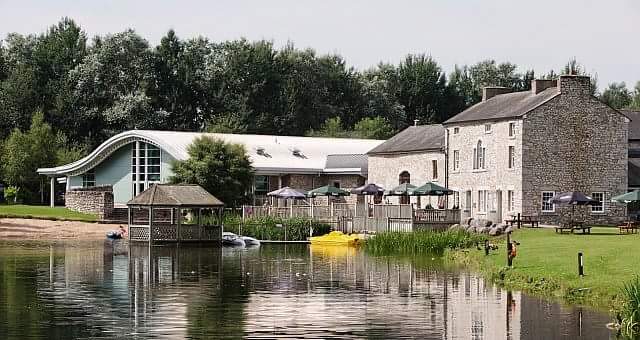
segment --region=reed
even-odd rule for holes
[[[453,230],[440,232],[432,231],[422,231],[409,233],[401,232],[392,232],[382,233],[366,240],[365,245],[365,250],[374,255],[404,255],[427,254],[441,255],[447,249],[456,249],[474,246],[478,243],[484,242],[484,237],[480,235],[474,234],[461,230]]]
[[[295,241],[301,241],[306,240],[311,235],[316,236],[325,234],[330,232],[331,228],[329,224],[324,223],[302,218],[287,218],[259,217],[261,218],[246,219],[245,221],[235,218],[229,218],[225,219],[224,230],[245,236],[253,237],[260,240]]]
[[[624,302],[619,313],[620,317],[620,325],[621,331],[625,336],[632,337],[636,336],[640,334],[640,277],[636,276],[633,280],[625,284],[622,290],[622,295]]]

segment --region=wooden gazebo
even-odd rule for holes
[[[129,241],[143,241],[152,244],[156,241],[165,242],[210,242],[220,242],[222,234],[222,222],[224,203],[219,200],[200,186],[184,184],[175,185],[163,184],[154,184],[127,203],[128,209]],[[205,215],[208,223],[203,223]],[[185,224],[184,216],[188,217]]]

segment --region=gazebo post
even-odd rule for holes
[[[202,208],[198,208],[197,213],[197,223],[199,234],[199,241],[202,241]]]
[[[153,206],[150,205],[149,208],[149,246],[152,246],[153,244],[153,226],[152,228],[153,222]]]
[[[133,223],[132,222],[131,206],[127,206],[127,225],[128,223],[127,232],[128,230],[127,235],[129,240],[131,240],[131,234],[130,230]]]
[[[182,219],[182,210],[179,206],[177,209],[178,216],[177,216],[176,235],[176,241],[179,242],[180,240],[180,235]]]

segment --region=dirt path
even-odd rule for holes
[[[107,231],[118,229],[119,224],[107,224],[67,221],[56,221],[32,219],[4,218],[0,218],[0,239],[78,239],[87,240],[104,239]]]

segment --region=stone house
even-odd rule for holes
[[[419,186],[431,181],[445,186],[445,158],[444,154],[445,128],[441,125],[418,125],[409,127],[368,152],[368,182],[377,184],[387,190],[395,187],[403,183],[409,183]],[[439,199],[426,197],[388,197],[389,203],[412,203],[419,207],[424,207],[429,204],[436,208]]]
[[[568,75],[555,80],[534,80],[530,91],[511,93],[506,88],[492,87],[484,89],[482,101],[448,120],[444,124],[446,131],[445,142],[449,177],[448,186],[461,194],[452,204],[460,204],[463,215],[494,220],[503,220],[514,214],[537,215],[542,223],[557,223],[568,218],[572,208],[550,204],[546,201],[556,193],[567,191],[581,191],[601,201],[602,205],[594,207],[578,207],[575,214],[589,223],[608,224],[624,218],[624,207],[609,203],[611,197],[626,192],[628,185],[628,117],[591,96],[589,77]]]

